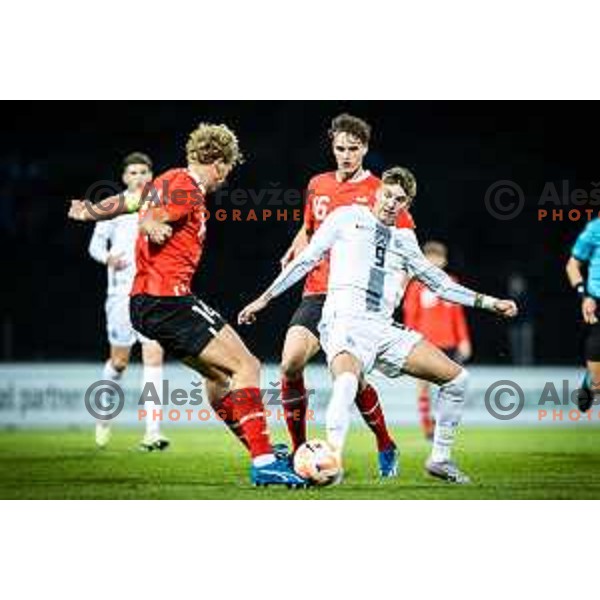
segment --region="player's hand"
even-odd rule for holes
[[[126,268],[128,264],[124,257],[124,253],[123,252],[116,255],[109,255],[107,259],[107,266],[111,268],[116,271],[122,270]]]
[[[280,260],[281,269],[283,270],[294,258],[295,256],[295,250],[293,246],[290,246],[283,256]]]
[[[583,299],[581,309],[582,307],[582,313],[585,323],[592,325],[598,323],[598,319],[596,315],[597,304],[594,298],[587,297]]]
[[[253,324],[256,320],[256,314],[264,309],[268,305],[269,299],[264,294],[252,302],[247,305],[238,315],[238,324]]]
[[[470,342],[466,340],[460,341],[457,347],[457,351],[463,361],[467,361],[471,358],[472,354],[472,347]]]
[[[172,235],[172,227],[166,223],[145,219],[140,226],[141,231],[148,236],[148,237],[153,243],[161,245]]]
[[[85,221],[89,220],[90,215],[87,206],[87,202],[83,200],[71,200],[70,207],[68,213],[68,218],[78,221]]]
[[[514,318],[518,313],[518,308],[515,302],[511,300],[496,300],[493,306],[493,311],[497,314],[504,317],[509,318]]]

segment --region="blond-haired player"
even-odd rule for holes
[[[155,179],[149,190],[122,198],[114,197],[91,209],[84,201],[73,201],[69,214],[71,218],[84,221],[110,218],[127,211],[140,211],[140,229],[136,249],[136,274],[131,293],[131,321],[136,330],[149,338],[158,341],[165,350],[204,376],[210,384],[213,401],[217,390],[223,390],[220,407],[229,420],[236,423],[252,458],[251,481],[256,485],[304,486],[306,482],[294,473],[287,461],[274,457],[260,391],[260,363],[250,352],[236,332],[217,311],[192,293],[191,281],[200,261],[206,233],[205,205],[207,195],[223,184],[233,169],[242,159],[237,136],[224,124],[202,123],[190,135],[186,147],[187,167],[170,169]]]

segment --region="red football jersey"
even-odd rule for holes
[[[317,175],[310,180],[308,187],[304,215],[304,224],[309,235],[313,234],[328,215],[338,207],[359,204],[372,207],[375,201],[375,193],[381,184],[381,180],[365,170],[360,176],[343,182],[339,181],[335,172],[329,172]],[[328,255],[307,275],[303,295],[326,294],[329,271],[329,257]],[[402,210],[398,216],[396,226],[400,228],[414,228],[415,224],[412,217],[408,211]]]
[[[420,332],[431,342],[440,348],[445,349],[456,348],[460,342],[469,341],[469,334],[463,306],[445,301],[440,298],[429,288],[419,281],[413,280],[407,288],[403,303],[404,317],[404,322],[407,326]]]
[[[131,295],[144,294],[155,296],[183,296],[191,293],[191,280],[199,263],[202,252],[205,235],[205,207],[204,191],[200,183],[191,172],[183,168],[178,168],[167,171],[153,181],[154,192],[140,210],[140,220],[150,211],[166,212],[173,230],[171,237],[162,245],[152,243],[146,235],[139,235],[136,244],[136,275],[132,286]]]

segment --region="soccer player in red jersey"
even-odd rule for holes
[[[282,269],[306,247],[311,237],[328,215],[338,207],[359,204],[372,207],[375,202],[375,193],[381,184],[380,180],[363,167],[363,162],[368,150],[371,128],[364,120],[347,114],[342,114],[333,119],[329,133],[337,170],[317,175],[310,180],[308,187],[303,224],[281,262]],[[291,437],[294,451],[306,440],[306,413],[308,403],[303,375],[305,366],[320,349],[318,326],[326,296],[330,260],[326,258],[307,276],[302,301],[291,319],[284,343],[281,362],[282,380],[282,399],[287,426]],[[367,383],[360,388],[356,398],[356,404],[363,418],[376,437],[379,456],[379,469],[382,477],[392,477],[397,475],[397,448],[387,429],[384,414],[375,388]],[[408,210],[401,210],[396,223],[398,227],[414,228],[414,222]]]
[[[225,421],[239,428],[238,434],[252,456],[251,481],[256,485],[286,485],[290,487],[304,486],[306,482],[294,473],[287,461],[274,455],[268,431],[259,385],[260,363],[249,351],[234,329],[226,323],[219,313],[191,293],[191,279],[200,261],[205,237],[205,196],[219,187],[242,157],[236,135],[227,126],[203,123],[190,134],[186,145],[188,167],[172,169],[155,179],[150,189],[120,197],[116,196],[94,205],[78,200],[72,201],[69,216],[75,220],[95,221],[113,217],[124,212],[140,212],[140,228],[136,248],[136,274],[131,293],[130,310],[133,327],[147,337],[158,341],[164,349],[204,376],[209,383],[213,403],[216,390],[221,389],[226,393],[220,400],[220,410],[225,413]]]
[[[472,348],[464,309],[462,305],[448,302],[440,298],[420,281],[414,280],[407,287],[403,305],[404,321],[406,326],[421,333],[432,343],[443,351],[454,361],[462,364],[471,357]],[[421,427],[427,439],[432,440],[435,426],[431,411],[430,383],[418,379],[417,386],[418,408]],[[440,242],[430,241],[423,245],[423,252],[426,258],[437,267],[443,269],[447,266],[448,254],[446,246]]]

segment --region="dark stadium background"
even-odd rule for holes
[[[402,164],[414,169],[420,186],[413,212],[421,241],[434,237],[449,243],[452,269],[467,284],[496,295],[505,295],[508,275],[517,271],[526,277],[531,291],[530,311],[535,324],[535,362],[568,364],[579,360],[578,304],[564,277],[564,265],[570,247],[584,222],[537,222],[537,202],[546,182],[568,180],[571,186],[591,190],[593,181],[600,181],[596,146],[600,125],[592,103],[543,102],[100,102],[4,102],[0,119],[0,236],[2,271],[0,358],[5,361],[101,360],[106,349],[103,308],[106,271],[86,254],[93,225],[67,222],[67,199],[82,196],[93,181],[120,178],[120,159],[134,149],[148,152],[155,160],[155,173],[185,164],[184,146],[187,134],[201,119],[227,122],[238,132],[248,161],[234,173],[229,186],[250,189],[303,189],[311,175],[333,167],[326,133],[331,117],[345,110],[367,119],[375,129],[367,165],[378,173],[387,165]],[[209,222],[204,257],[195,281],[195,291],[233,321],[238,310],[271,280],[278,268],[278,260],[300,224],[273,220],[265,222]],[[278,357],[285,327],[300,294],[300,288],[278,301],[257,326],[243,331],[248,344],[264,360]],[[494,318],[473,312],[469,314],[475,345],[475,363],[509,362],[506,327]],[[498,221],[487,212],[484,199],[487,188],[498,180],[513,180],[526,192],[525,210],[512,221]]]

